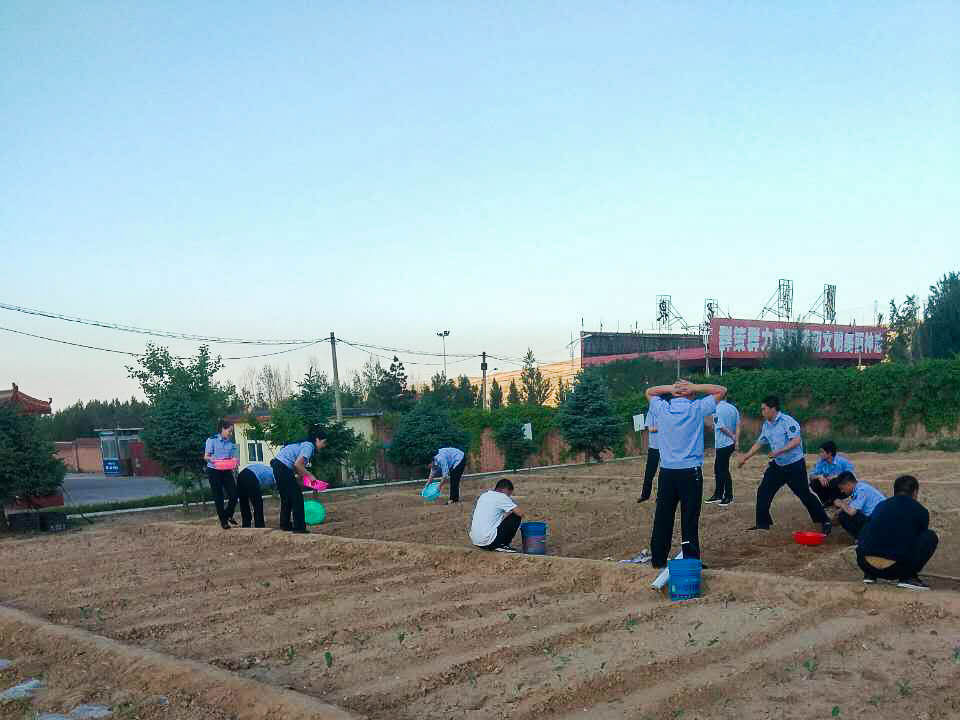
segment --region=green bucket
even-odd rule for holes
[[[326,515],[325,507],[319,502],[312,500],[306,500],[304,503],[305,521],[307,525],[318,525],[324,522]]]

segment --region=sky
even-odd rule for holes
[[[715,297],[733,317],[756,318],[782,277],[794,280],[796,311],[813,305],[826,283],[836,284],[838,320],[866,322],[892,298],[919,293],[960,263],[957,241],[960,173],[960,5],[953,3],[540,2],[502,3],[239,2],[90,3],[5,0],[0,6],[0,303],[149,328],[240,338],[341,338],[369,344],[441,352],[437,331],[448,329],[447,352],[519,357],[529,346],[544,363],[568,358],[567,342],[580,330],[651,329],[657,294],[667,294],[692,325],[701,320],[704,297]],[[0,379],[62,407],[80,399],[128,397],[138,390],[125,371],[132,358],[0,332]],[[140,353],[149,338],[0,310],[0,326],[78,343]],[[272,360],[301,373],[311,358],[330,370],[326,344],[270,358],[229,361],[222,377],[237,380],[247,368]],[[401,353],[411,377],[426,381],[442,359]],[[340,376],[351,374],[369,355],[339,344]],[[275,349],[217,344],[215,351],[231,357]],[[479,374],[476,359],[449,365],[449,374]],[[176,354],[193,354],[197,342],[168,342]]]

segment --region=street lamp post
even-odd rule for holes
[[[438,337],[440,337],[442,341],[443,351],[443,358],[444,378],[447,379],[446,353],[445,348],[445,341],[446,337],[450,335],[450,330],[444,330],[436,333]]]

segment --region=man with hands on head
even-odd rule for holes
[[[704,430],[705,418],[713,414],[718,401],[724,398],[727,391],[723,386],[692,384],[680,378],[675,384],[648,388],[645,393],[652,412],[656,414],[660,449],[660,471],[651,543],[652,565],[656,568],[665,568],[672,538],[677,504],[681,504],[681,524],[683,558],[700,558],[698,526],[702,501],[702,467],[704,456]],[[659,397],[666,394],[673,395],[669,403]],[[696,400],[698,394],[706,395]]]
[[[773,523],[769,508],[777,492],[786,484],[805,506],[814,523],[820,523],[824,534],[830,534],[832,525],[821,503],[811,490],[808,482],[800,424],[792,417],[780,411],[780,402],[778,396],[768,395],[761,404],[761,414],[765,421],[757,441],[738,463],[740,468],[766,444],[770,449],[768,456],[770,460],[757,491],[756,510],[756,524],[749,530],[768,530]]]

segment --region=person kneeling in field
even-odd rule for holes
[[[242,519],[242,527],[247,528],[251,527],[251,519],[255,528],[264,528],[265,524],[263,508],[262,489],[274,487],[276,483],[273,470],[267,465],[260,463],[254,463],[249,465],[240,472],[237,480],[239,505]]]
[[[494,489],[485,492],[477,499],[473,514],[470,532],[471,543],[482,549],[500,552],[514,553],[519,552],[510,545],[521,524],[522,514],[512,499],[514,487],[510,480],[502,478],[496,484]]]
[[[894,484],[894,496],[881,502],[874,511],[869,522],[862,530],[858,539],[857,562],[864,574],[863,582],[869,584],[876,583],[878,579],[895,580],[899,587],[914,590],[928,590],[928,586],[917,576],[932,557],[938,545],[938,537],[929,527],[929,511],[916,500],[920,484],[914,476],[905,475],[897,478]]]
[[[837,517],[837,522],[856,540],[861,531],[867,524],[877,506],[888,498],[875,488],[864,481],[859,481],[852,472],[843,471],[832,483],[843,496],[834,500],[834,506],[840,510]]]
[[[818,497],[825,508],[834,505],[834,500],[844,497],[834,483],[842,472],[854,472],[854,464],[846,457],[838,453],[836,444],[829,440],[820,445],[820,458],[816,464],[810,476],[810,488]]]

